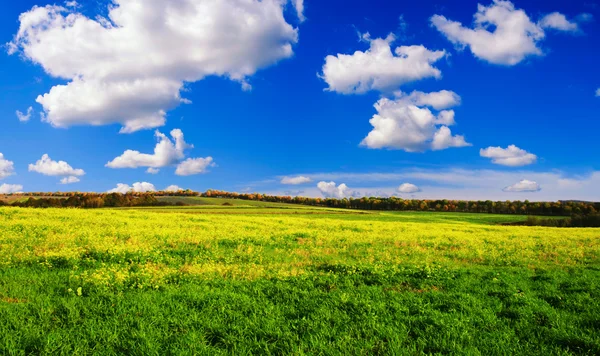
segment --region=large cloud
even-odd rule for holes
[[[119,193],[124,194],[130,192],[154,192],[157,190],[153,184],[146,182],[136,182],[131,186],[122,183],[118,183],[116,188],[107,191],[107,193]]]
[[[206,172],[207,168],[214,165],[212,157],[202,158],[190,158],[184,161],[186,156],[185,151],[194,147],[185,142],[183,132],[179,129],[175,129],[170,132],[172,139],[157,130],[154,134],[158,140],[153,154],[148,154],[133,150],[127,150],[121,155],[106,164],[106,167],[113,168],[131,168],[148,167],[147,173],[154,174],[158,173],[160,168],[177,165],[176,175],[189,175],[202,173]]]
[[[530,165],[537,161],[537,156],[522,149],[514,145],[510,145],[505,149],[498,147],[490,147],[480,150],[480,155],[483,157],[490,158],[494,164],[515,167]]]
[[[46,6],[34,8],[20,15],[20,27],[9,47],[9,53],[21,52],[25,58],[42,66],[50,76],[67,80],[68,84],[55,86],[47,93],[38,97],[37,102],[43,106],[46,121],[55,126],[123,124],[122,133],[164,126],[167,111],[188,100],[181,98],[180,92],[185,82],[195,82],[212,75],[221,76],[240,82],[245,89],[250,89],[248,78],[257,71],[293,55],[292,47],[298,40],[297,30],[285,21],[283,13],[286,1],[274,0],[179,0],[175,1],[153,0],[113,0],[108,11],[108,18],[98,17],[91,19],[77,12],[77,7]],[[302,1],[295,1],[296,9],[303,10]]]
[[[377,112],[370,121],[373,129],[360,145],[374,149],[388,148],[404,150],[408,152],[420,152],[428,150],[441,150],[452,147],[461,147],[470,146],[462,135],[453,136],[448,126],[455,125],[453,110],[444,110],[435,115],[427,106],[440,110],[447,109],[460,103],[460,96],[450,91],[442,91],[433,93],[414,92],[409,95],[399,93],[396,99],[381,98],[375,105]]]
[[[529,56],[542,56],[543,52],[539,45],[546,35],[544,29],[551,29],[570,32],[577,31],[578,27],[576,23],[567,20],[565,16],[559,13],[552,13],[542,18],[539,23],[532,22],[528,15],[522,9],[516,9],[511,1],[495,0],[488,6],[478,5],[478,10],[474,17],[474,28],[464,27],[460,22],[452,21],[441,15],[434,15],[431,19],[431,24],[449,40],[461,49],[469,47],[472,53],[478,58],[495,64],[511,66],[519,63]]]
[[[0,194],[7,194],[18,193],[22,191],[23,190],[23,186],[22,185],[8,184],[4,184],[0,185]]]
[[[14,163],[4,158],[4,154],[0,153],[0,179],[3,179],[14,174]]]
[[[50,158],[48,154],[44,154],[35,164],[29,164],[28,168],[30,172],[36,172],[44,175],[51,176],[72,176],[77,177],[85,175],[85,171],[82,169],[75,169],[68,164],[67,162],[63,161],[54,161]]]
[[[335,185],[337,184],[333,181],[329,182],[322,181],[317,184],[317,187],[323,196],[327,198],[336,198],[340,199],[355,196],[356,192],[352,191],[346,184]]]
[[[385,39],[371,39],[367,33],[362,38],[370,43],[370,48],[364,52],[358,51],[351,55],[340,54],[336,56],[330,55],[326,57],[321,76],[329,86],[327,90],[345,94],[362,93],[372,90],[386,92],[396,90],[403,84],[427,78],[441,78],[441,71],[432,65],[445,56],[445,51],[431,51],[421,45],[405,46],[396,47],[393,53],[391,45],[397,38],[391,34]]]

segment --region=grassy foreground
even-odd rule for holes
[[[321,209],[276,209],[271,215],[260,209],[243,210],[216,208],[191,209],[89,210],[0,208],[0,354],[136,354],[140,355],[191,354],[325,354],[471,354],[475,355],[516,354],[538,355],[600,354],[600,229],[564,229],[494,225],[523,217],[463,214],[399,213],[342,214]]]

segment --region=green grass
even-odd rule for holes
[[[189,355],[248,354],[401,355],[405,354],[540,355],[600,354],[600,229],[565,229],[496,225],[523,217],[470,214],[400,213],[339,214],[335,211],[313,214],[284,209],[242,208],[189,208],[179,209],[100,209],[96,210],[0,208],[0,354],[80,354]]]

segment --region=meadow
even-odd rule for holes
[[[104,209],[46,209],[0,208],[0,355],[83,354],[185,355],[254,354],[390,355],[441,354],[501,355],[512,354],[541,355],[600,354],[600,229],[569,229],[501,225],[526,219],[522,216],[415,212],[366,212],[276,204],[232,201],[225,206],[206,200],[202,206]]]

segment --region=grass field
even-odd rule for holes
[[[138,209],[32,209],[0,208],[0,354],[134,354],[138,355],[197,354],[316,354],[331,355],[412,354],[535,355],[600,354],[600,229],[564,229],[498,225],[525,219],[517,216],[431,213],[367,213],[318,208],[235,204],[231,207],[216,206]]]

